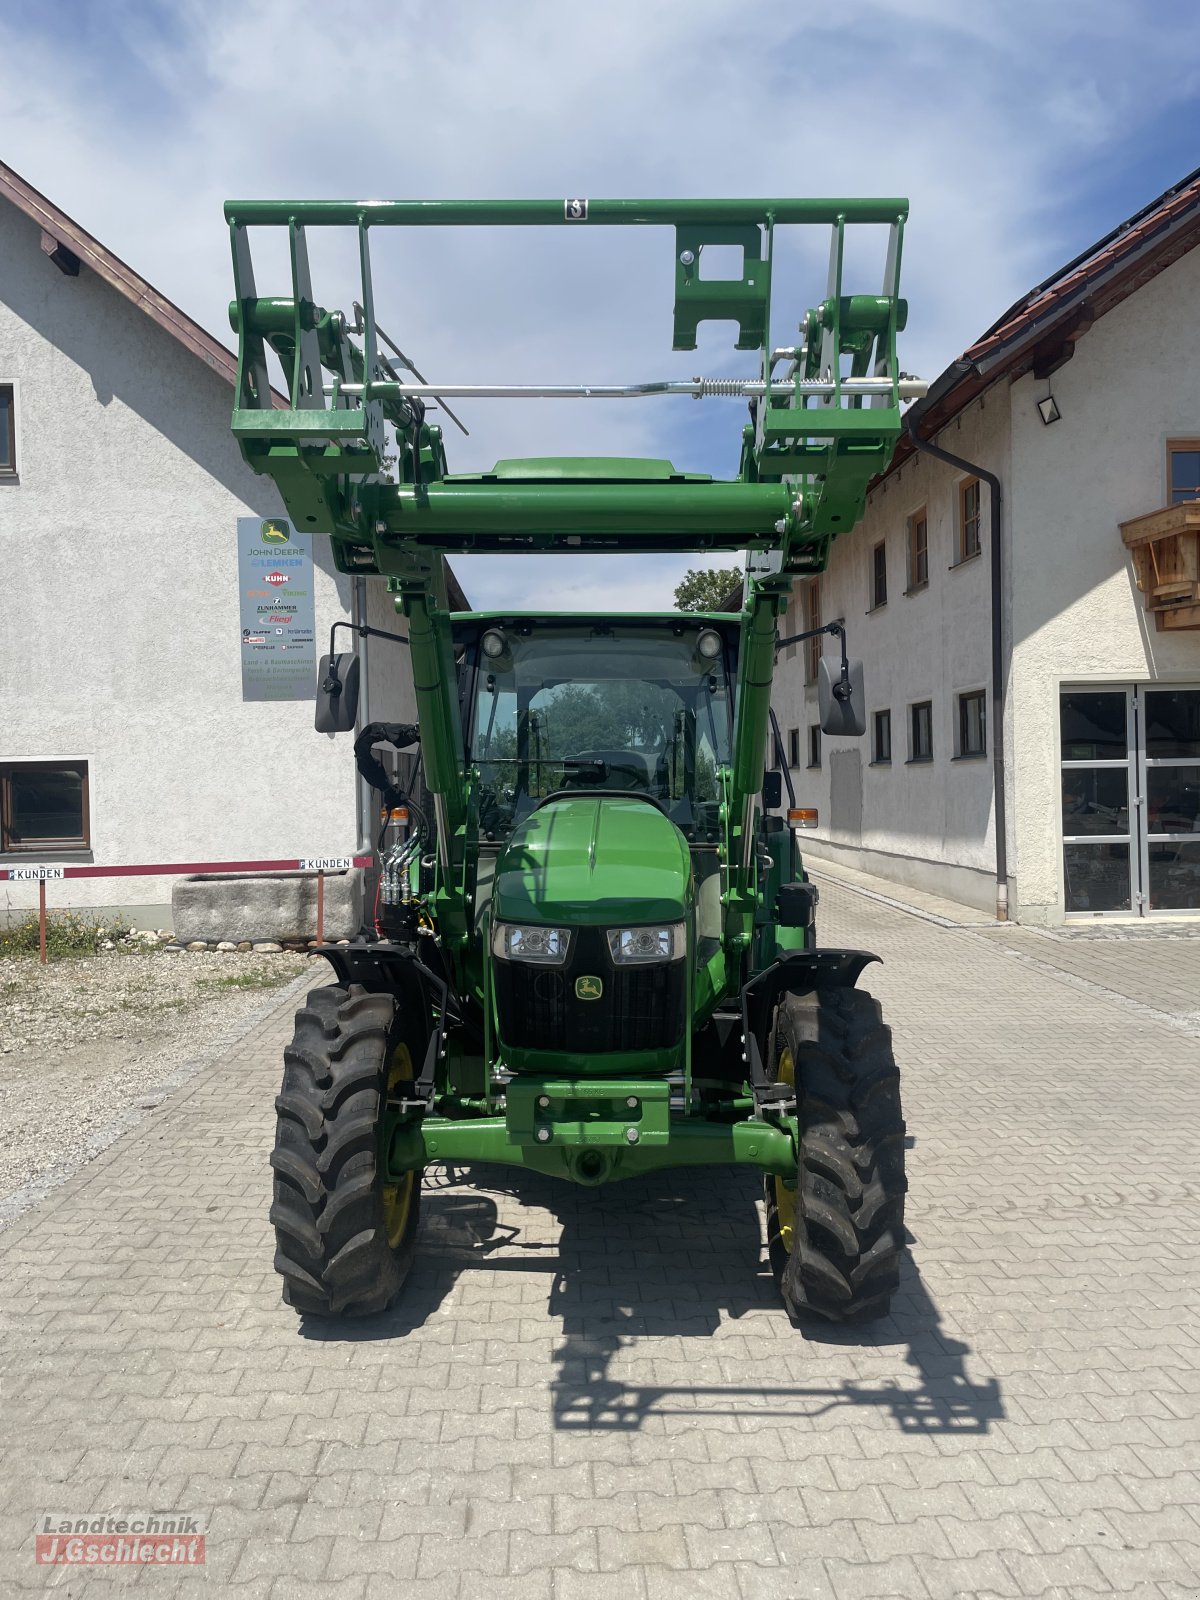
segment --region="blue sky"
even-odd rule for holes
[[[444,1],[343,7],[305,0],[10,0],[0,11],[0,156],[222,338],[230,288],[224,198],[735,194],[906,194],[912,199],[903,284],[912,309],[902,354],[906,368],[932,378],[1016,297],[1200,162],[1200,6],[1168,0],[853,0],[762,4],[760,0]],[[610,231],[581,242],[556,235],[391,237],[376,267],[380,321],[431,376],[455,381],[604,382],[747,370],[749,363],[712,338],[692,357],[670,353],[671,235],[654,230]],[[510,454],[665,454],[691,470],[732,471],[742,415],[737,403],[676,401],[552,405],[478,402],[466,409],[472,439],[449,434],[453,467],[465,471]],[[473,602],[557,606],[666,603],[688,560],[559,558],[459,562]],[[789,246],[798,290],[776,309],[792,322],[823,292],[822,243]],[[331,249],[317,297],[347,305],[353,291]]]

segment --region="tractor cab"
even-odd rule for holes
[[[549,797],[576,793],[633,795],[653,802],[690,840],[702,843],[717,837],[722,771],[731,760],[738,618],[675,614],[663,616],[581,617],[490,616],[455,625],[456,642],[461,643],[467,761],[473,773],[481,844],[500,842]]]

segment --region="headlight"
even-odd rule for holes
[[[570,930],[536,925],[517,925],[500,922],[495,925],[492,942],[493,954],[501,959],[551,966],[562,966],[566,961],[570,943]]]
[[[609,930],[607,936],[610,953],[615,965],[642,964],[667,962],[682,957],[685,952],[685,924],[681,922],[667,926],[617,929]]]

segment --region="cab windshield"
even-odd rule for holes
[[[485,837],[500,837],[547,796],[558,791],[623,792],[650,795],[688,834],[704,836],[717,827],[718,768],[730,760],[731,720],[727,650],[719,632],[701,621],[656,627],[623,623],[567,629],[544,624],[494,625],[480,640],[470,754],[479,774],[480,824]]]

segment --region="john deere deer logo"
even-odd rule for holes
[[[290,535],[286,523],[276,520],[266,520],[261,523],[260,536],[264,543],[284,543],[289,542]]]
[[[577,998],[588,1001],[601,999],[603,992],[603,981],[596,976],[580,976],[575,981],[575,993]]]

